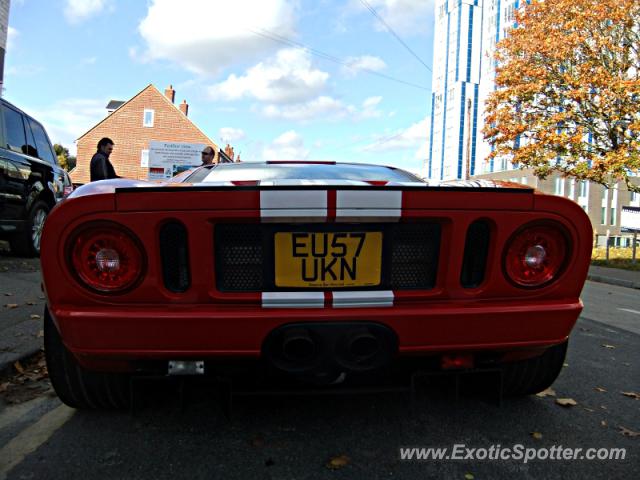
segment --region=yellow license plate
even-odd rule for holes
[[[376,286],[380,284],[381,272],[382,232],[280,232],[275,234],[275,283],[277,287],[355,287]]]

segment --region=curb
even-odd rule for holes
[[[42,349],[41,345],[37,345],[22,352],[17,353],[8,356],[9,360],[3,360],[0,364],[0,378],[14,373],[13,370],[13,364],[18,361],[21,362],[39,353]]]
[[[608,284],[625,287],[627,288],[640,289],[640,283],[629,280],[624,280],[605,276],[597,275],[588,275],[586,279],[596,282]]]

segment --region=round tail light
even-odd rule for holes
[[[527,226],[519,230],[508,242],[505,250],[504,261],[505,271],[508,278],[517,285],[523,287],[541,287],[556,279],[566,264],[569,252],[567,237],[562,227],[551,224]]]
[[[121,292],[130,288],[139,281],[143,273],[145,262],[145,256],[138,240],[132,233],[118,224],[102,223],[82,228],[78,233],[72,236],[72,240],[69,245],[70,261],[73,270],[82,284],[91,289],[103,293],[112,293]]]

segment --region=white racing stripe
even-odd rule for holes
[[[333,308],[375,307],[393,307],[394,295],[392,291],[335,291],[332,293],[333,297]]]
[[[283,221],[325,221],[327,217],[327,190],[308,190],[298,191],[276,190],[264,190],[260,192],[260,203],[261,219],[266,222]]]
[[[262,308],[324,308],[324,292],[262,292]]]
[[[401,217],[402,209],[402,191],[377,191],[367,190],[363,191],[353,190],[338,190],[336,197],[336,220],[341,222],[362,218],[369,220],[397,220]]]

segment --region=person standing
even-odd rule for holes
[[[207,165],[213,164],[214,162],[215,153],[214,149],[210,146],[206,146],[201,153],[202,157],[202,166]]]
[[[118,178],[122,178],[117,175],[113,166],[109,160],[109,157],[113,150],[114,143],[111,139],[104,137],[97,143],[97,151],[93,156],[90,162],[90,182],[100,180]]]

